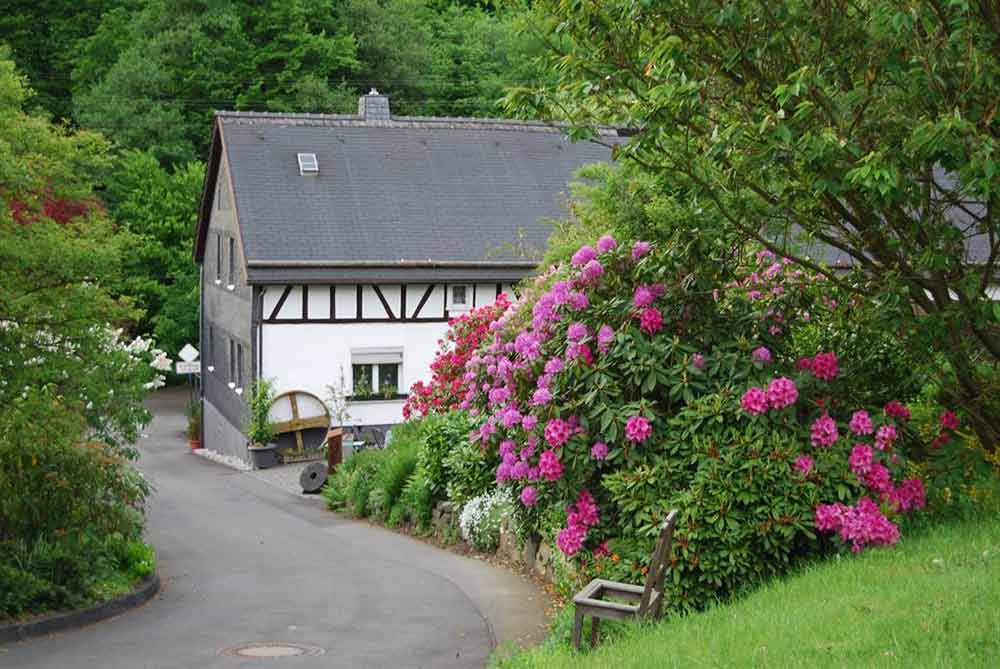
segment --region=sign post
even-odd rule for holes
[[[175,370],[177,374],[186,374],[188,378],[188,383],[190,391],[190,401],[194,402],[195,384],[195,376],[200,374],[201,363],[197,361],[200,354],[198,350],[188,343],[178,352],[179,359],[175,364]]]

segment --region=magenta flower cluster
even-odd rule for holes
[[[741,406],[744,411],[753,415],[763,414],[770,409],[782,409],[794,405],[798,399],[799,395],[797,387],[793,381],[786,377],[778,377],[771,381],[766,390],[756,387],[749,388],[741,398]]]
[[[643,416],[639,415],[635,415],[628,418],[626,422],[625,431],[626,438],[631,441],[637,443],[643,442],[651,435],[652,431],[651,421]]]
[[[818,506],[815,511],[815,523],[818,530],[837,532],[843,541],[851,544],[852,551],[859,552],[868,544],[889,545],[897,543],[900,535],[898,527],[881,513],[877,505],[869,497],[862,497],[855,506],[848,506],[838,503]]]
[[[567,527],[561,530],[557,537],[557,545],[564,554],[571,557],[581,549],[590,527],[599,523],[599,510],[591,494],[586,490],[581,490],[575,504],[567,508]]]

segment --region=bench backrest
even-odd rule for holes
[[[659,610],[662,606],[663,591],[665,574],[671,556],[672,540],[673,531],[677,521],[678,511],[672,509],[661,527],[661,531],[649,565],[642,597],[639,605],[638,616],[644,616],[648,614],[654,591],[658,596],[655,602],[655,607]]]

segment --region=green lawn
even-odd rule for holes
[[[561,634],[545,645],[500,662],[504,667],[615,667],[961,667],[1000,667],[1000,517],[986,520],[952,524],[924,530],[891,549],[875,550],[818,564],[761,589],[736,602],[695,615],[657,625],[630,628],[623,636],[593,652],[573,653]]]

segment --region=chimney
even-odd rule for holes
[[[374,87],[368,94],[360,97],[358,104],[358,115],[365,120],[387,121],[391,119],[389,101],[388,97],[379,93]]]

